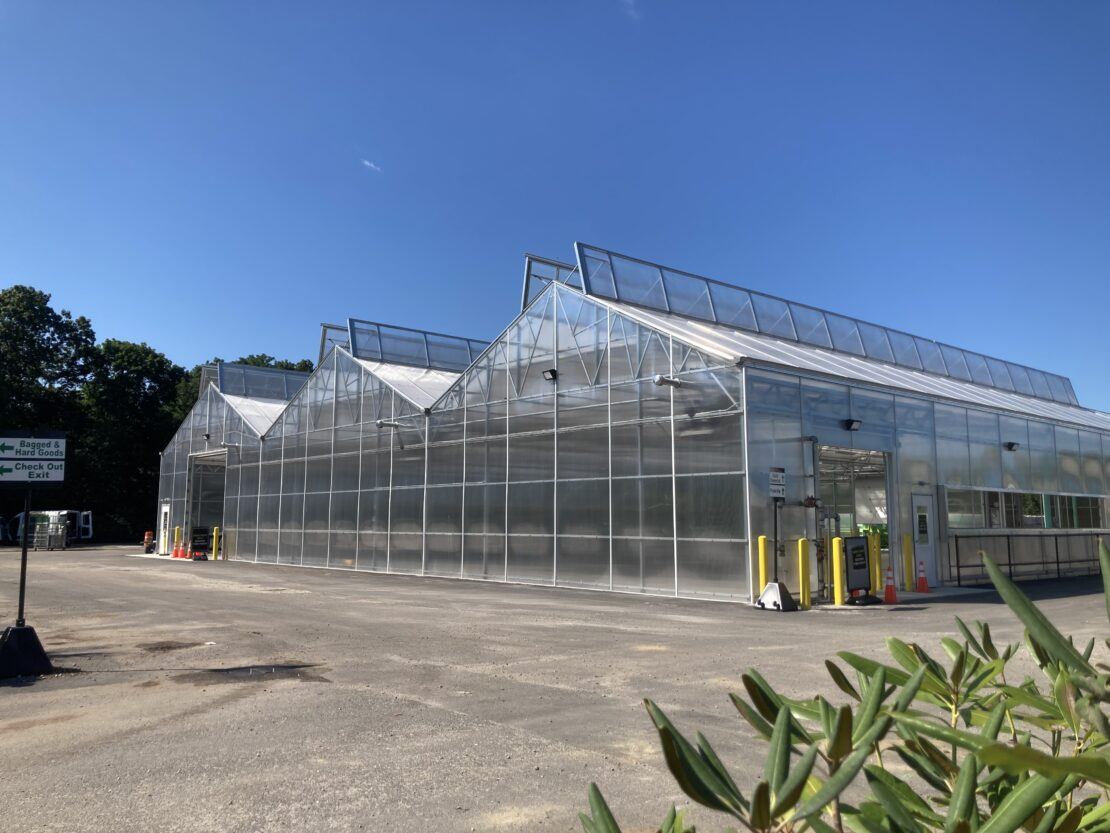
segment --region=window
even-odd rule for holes
[[[983,493],[969,490],[949,490],[947,494],[948,510],[948,527],[955,529],[977,529],[985,527],[984,518]]]
[[[1089,497],[1079,497],[1074,499],[1076,514],[1076,527],[1083,529],[1099,529],[1103,527],[1101,502],[1099,498]]]

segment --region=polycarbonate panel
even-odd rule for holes
[[[968,426],[971,486],[989,488],[1000,488],[1002,484],[1001,463],[1001,449],[999,437],[999,424],[997,415],[969,409],[967,414]]]
[[[748,599],[750,591],[748,581],[749,570],[745,544],[740,542],[696,541],[678,540],[677,546],[678,595],[695,596],[729,599]]]
[[[356,535],[352,532],[337,532],[333,531],[330,536],[328,566],[332,568],[343,569],[354,569],[355,565],[356,541]]]
[[[1002,480],[1002,489],[1018,489],[1028,491],[1033,489],[1028,422],[1024,419],[1006,416],[999,416],[999,431],[1001,444]],[[1017,447],[1012,450],[1006,447],[1008,443],[1016,443]]]
[[[1060,484],[1056,453],[1056,441],[1054,427],[1049,424],[1030,420],[1028,425],[1032,482],[1033,490],[1048,493],[1059,491]]]
[[[607,541],[609,533],[609,479],[592,480],[560,481],[557,487],[557,531],[561,537],[567,535],[601,537]]]
[[[816,436],[821,444],[851,448],[853,435],[845,429],[845,422],[852,414],[848,386],[808,379],[803,379],[801,383],[802,433],[807,436]]]
[[[860,356],[866,356],[857,321],[830,313],[826,313],[826,320],[834,347],[838,350]]]
[[[328,544],[329,534],[325,531],[305,531],[303,538],[303,546],[301,566],[327,567]]]
[[[608,254],[603,252],[582,247],[584,262],[585,285],[587,292],[609,298],[618,299]]]
[[[758,332],[758,327],[750,293],[740,289],[720,284],[710,283],[709,288],[716,322],[727,326],[731,326]]]
[[[609,538],[558,536],[557,543],[556,583],[561,586],[577,587],[597,589],[609,589]]]
[[[989,357],[984,357],[994,386],[1007,390],[1014,390],[1014,385],[1007,367],[1006,363]]]
[[[388,536],[385,532],[358,531],[357,536],[357,548],[356,569],[370,571],[385,571],[387,567],[387,556]]]
[[[461,575],[462,567],[462,536],[458,534],[437,534],[429,533],[425,538],[425,559],[424,574],[448,577],[456,577]]]
[[[852,432],[852,448],[882,451],[893,451],[895,426],[894,399],[892,395],[852,387],[851,392],[851,418],[860,420],[861,424],[858,430]]]
[[[894,363],[894,355],[885,330],[874,325],[858,322],[858,328],[866,356],[881,361]]]
[[[504,580],[506,537],[502,535],[466,534],[463,543],[463,573],[464,577],[492,580]]]
[[[423,553],[423,536],[419,533],[389,533],[389,571],[399,573],[413,573],[418,574],[422,571]]]
[[[348,319],[348,325],[351,335],[351,351],[357,358],[380,362],[446,370],[460,371],[469,366],[473,358],[489,346],[487,342],[443,334],[411,329],[356,319]]]
[[[955,378],[967,381],[972,381],[972,377],[965,358],[963,351],[941,344],[939,347],[943,356],[949,375]]]
[[[1060,484],[1060,491],[1066,493],[1079,493],[1083,491],[1079,450],[1079,434],[1077,430],[1056,425],[1055,430],[1056,450]]]
[[[554,539],[549,536],[510,535],[508,537],[507,564],[507,580],[515,582],[550,584],[554,581]]]
[[[675,547],[673,539],[613,538],[612,543],[613,589],[626,592],[637,592],[672,595],[675,590]]]
[[[278,563],[288,565],[300,565],[301,561],[303,535],[298,524],[298,530],[294,532],[283,531],[279,532],[279,542]]]
[[[1007,363],[1007,369],[1015,390],[1020,393],[1027,395],[1035,395],[1028,371],[1023,366]]]

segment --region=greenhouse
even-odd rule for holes
[[[206,367],[197,404],[162,454],[158,518],[159,553],[169,554],[175,535],[219,527],[226,558],[267,563],[745,601],[757,594],[756,541],[777,531],[780,574],[790,588],[797,586],[796,541],[811,541],[813,588],[826,588],[831,539],[874,532],[895,574],[916,563],[932,585],[981,581],[977,550],[987,549],[1018,579],[1098,572],[1094,544],[1110,508],[1110,415],[1080,406],[1068,378],[582,244],[575,244],[574,264],[526,255],[521,312],[500,335],[485,342],[355,319],[321,326],[319,363],[312,375],[227,364]]]

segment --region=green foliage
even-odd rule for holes
[[[137,541],[154,522],[159,454],[196,401],[202,366],[188,372],[146,344],[109,339],[98,344],[89,319],[51,308],[49,294],[18,284],[0,291],[0,428],[8,430],[48,429],[66,431],[70,442],[65,485],[37,495],[35,507],[92,510],[97,539]],[[296,370],[312,370],[310,361],[291,362],[260,354],[244,357],[243,363]],[[0,517],[8,518],[22,510],[22,492],[0,492]]]
[[[943,657],[933,657],[920,646],[891,637],[886,641],[892,664],[844,651],[825,664],[833,684],[849,701],[839,705],[819,695],[803,701],[781,695],[754,669],[741,676],[746,697],[729,695],[741,716],[768,745],[761,774],[745,793],[700,732],[689,742],[654,702],[644,702],[661,742],[666,763],[682,791],[694,801],[728,816],[751,833],[928,833],[1015,833],[1110,833],[1110,734],[1105,709],[1110,700],[1110,665],[1092,661],[1094,642],[1080,650],[982,553],[986,569],[998,592],[1025,627],[1025,649],[1044,677],[1013,684],[1006,679],[1007,666],[1022,646],[996,646],[987,623],[956,620],[960,638],[942,638]],[[586,833],[620,833],[619,826],[596,785],[590,785],[590,814],[580,816]],[[1099,542],[1108,620],[1110,616],[1110,549]],[[673,806],[660,829],[664,833],[689,829]]]

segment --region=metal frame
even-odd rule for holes
[[[576,259],[586,294],[603,298],[611,297],[592,286],[585,264],[586,256],[598,259],[593,253],[603,253],[608,260],[614,288],[612,300],[737,329],[746,329],[763,335],[912,370],[1059,403],[1078,406],[1071,381],[1066,377],[960,348],[842,314],[709,278],[580,242],[575,242]],[[665,307],[659,308],[622,298],[613,260],[613,256],[658,270]],[[675,312],[671,309],[664,274],[666,272],[704,283],[712,317],[705,318],[686,312]],[[752,329],[730,322],[718,320],[709,284],[746,293],[752,301],[756,327]],[[912,340],[921,367],[870,354],[864,341],[861,326],[881,330],[895,360],[894,348],[887,334],[894,333]],[[988,362],[997,362],[1006,367],[1008,375],[1010,366],[1019,368],[1028,376],[1030,372],[1043,375],[1049,396],[1019,391],[1013,384],[1009,387],[995,383]],[[757,297],[785,305],[786,314],[790,316],[793,338],[777,333],[768,333],[763,330],[755,304]],[[830,334],[829,345],[815,344],[798,336],[796,324],[793,319],[793,306],[821,315]],[[859,353],[836,347],[832,340],[827,315],[852,322],[859,336],[863,352]],[[957,352],[966,364],[968,355],[981,359],[992,384],[975,380],[969,366],[968,379],[951,373],[944,353],[945,349]],[[925,368],[917,342],[929,343],[937,347],[946,372],[941,374]],[[1066,396],[1062,399],[1053,394],[1050,380],[1054,377],[1063,387]]]

